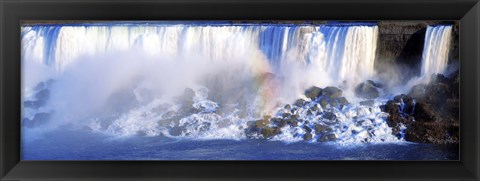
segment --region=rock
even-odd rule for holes
[[[280,128],[276,127],[266,127],[268,128],[263,128],[260,133],[261,133],[262,137],[267,139],[272,137],[280,133],[281,133],[281,132]]]
[[[408,94],[410,96],[415,99],[419,99],[423,98],[426,92],[426,85],[424,84],[419,84],[412,87],[412,88]]]
[[[324,112],[323,116],[322,117],[329,120],[335,120],[336,119],[336,115],[334,113],[330,112]]]
[[[362,101],[361,100],[360,105],[367,106],[373,106],[375,102],[373,101],[375,100],[365,100],[367,101]]]
[[[416,121],[423,122],[429,122],[436,121],[437,119],[435,111],[433,110],[429,104],[424,101],[422,101],[417,103],[414,112],[413,110],[413,115]]]
[[[304,91],[304,93],[306,97],[311,98],[309,99],[314,100],[321,96],[322,92],[322,89],[318,87],[314,86],[311,87]]]
[[[316,135],[328,132],[333,131],[332,128],[329,127],[324,125],[316,124],[315,125],[315,134],[318,134]]]
[[[303,129],[308,133],[311,133],[312,131],[313,130],[309,127],[305,125],[304,127],[303,125]]]
[[[284,120],[280,118],[272,118],[271,121],[272,122],[277,126],[281,128],[287,125],[287,122]]]
[[[340,97],[342,94],[342,90],[336,87],[330,86],[329,87],[325,87],[322,91],[322,95],[331,99],[334,99]]]
[[[338,103],[341,105],[348,105],[349,104],[348,100],[344,97],[341,97],[337,99]]]
[[[292,114],[288,113],[283,113],[282,116],[283,118],[287,118],[291,117]]]
[[[377,87],[378,85],[374,82],[370,80],[367,81],[360,84],[356,86],[355,91],[355,95],[358,97],[369,99],[373,99],[379,97],[379,87]]]
[[[319,139],[318,141],[321,142],[333,141],[337,140],[336,136],[334,135],[336,134],[323,134]]]
[[[313,114],[313,113],[310,109],[308,110],[307,111],[306,115],[308,116],[312,116]]]
[[[305,105],[306,101],[302,99],[299,99],[295,101],[294,105],[298,107],[301,107]]]
[[[430,79],[430,83],[439,83],[448,84],[452,84],[451,80],[445,77],[444,75],[440,74],[432,74],[431,78]]]
[[[288,104],[284,106],[284,109],[288,110],[292,109],[291,108],[290,104]]]
[[[392,100],[390,100],[385,104],[384,109],[383,111],[389,113],[391,116],[391,114],[395,114],[399,113],[400,106],[394,101]]]
[[[394,97],[394,101],[398,103],[403,103],[404,105],[403,110],[400,110],[403,112],[407,114],[412,114],[415,104],[413,98],[410,97],[410,96],[403,94],[402,94]]]
[[[320,104],[323,109],[329,109],[330,107],[330,105],[327,99],[325,98],[321,98],[320,100]]]
[[[258,128],[263,128],[268,126],[270,122],[269,121],[268,119],[259,119],[261,120],[257,120],[255,123],[255,127]]]
[[[312,139],[313,135],[312,134],[307,132],[307,133],[304,134],[303,139],[306,141],[310,141]]]
[[[413,142],[426,143],[442,144],[453,143],[458,143],[459,139],[459,124],[449,123],[447,124],[439,122],[414,122],[405,130],[405,140]]]

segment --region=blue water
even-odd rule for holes
[[[287,143],[277,141],[257,140],[205,140],[201,141],[181,140],[163,137],[152,137],[136,136],[120,138],[116,138],[86,131],[57,131],[41,135],[37,139],[27,142],[23,142],[22,160],[459,160],[458,145],[435,145],[431,144],[403,143],[365,144],[355,146],[341,146],[331,143],[309,143],[305,142]]]

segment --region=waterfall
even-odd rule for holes
[[[448,58],[451,40],[452,34],[452,26],[437,25],[439,26],[428,26],[426,31],[425,40],[422,58],[421,73],[422,77],[428,77],[432,74],[437,73],[444,73],[448,62]]]
[[[194,53],[209,57],[211,60],[224,61],[240,55],[251,55],[250,58],[255,59],[267,58],[271,67],[278,70],[284,61],[295,61],[304,64],[315,64],[321,72],[329,72],[331,79],[340,80],[346,80],[350,78],[365,78],[373,75],[373,69],[378,31],[377,26],[365,25],[302,25],[298,26],[286,25],[243,25],[229,24],[201,25],[151,24],[136,26],[118,24],[108,25],[101,24],[99,25],[48,25],[28,26],[22,28],[22,60],[42,62],[52,67],[59,72],[63,72],[70,64],[84,56],[92,56],[112,52],[133,49],[139,50],[152,54],[158,54],[164,56],[180,56]]]
[[[256,120],[259,116],[276,114],[278,110],[304,96],[304,91],[311,86],[342,86],[348,101],[353,94],[347,94],[358,83],[374,76],[374,64],[378,33],[378,27],[374,24],[326,24],[322,25],[302,24],[183,24],[148,23],[131,24],[119,23],[89,24],[57,25],[31,25],[22,27],[22,65],[37,64],[46,65],[57,77],[52,85],[49,103],[40,110],[25,109],[24,117],[31,118],[38,112],[50,109],[55,111],[53,119],[61,121],[57,125],[83,123],[92,130],[98,130],[117,135],[130,135],[140,133],[151,136],[164,135],[198,138],[219,138],[238,139],[246,137],[245,129],[249,121]],[[396,140],[387,124],[377,102],[371,109],[355,104],[336,110],[342,126],[334,133],[346,142],[361,142],[370,137],[372,141]],[[283,139],[299,139],[298,129],[285,131]],[[38,75],[27,69],[22,69],[24,80],[33,80]],[[186,88],[191,88],[190,101],[182,101],[178,99]],[[375,125],[376,135],[368,135],[366,129]],[[354,117],[370,119],[361,124],[354,121]],[[321,116],[311,120],[311,124],[324,120]],[[34,94],[24,94],[27,101]],[[298,109],[306,113],[308,107]],[[202,110],[193,114],[190,110]],[[173,133],[181,128],[181,134]]]

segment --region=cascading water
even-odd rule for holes
[[[374,76],[374,66],[378,27],[372,24],[295,25],[207,24],[103,24],[84,25],[39,25],[22,27],[22,58],[26,81],[44,73],[32,73],[29,65],[41,66],[46,65],[44,79],[24,84],[24,97],[28,100],[33,98],[36,83],[52,78],[56,81],[51,86],[50,101],[41,108],[24,108],[24,118],[34,119],[35,113],[53,111],[54,126],[67,125],[79,125],[97,131],[118,135],[144,134],[150,136],[158,135],[204,139],[220,138],[237,139],[245,138],[245,129],[250,121],[257,119],[265,114],[277,114],[283,106],[302,96],[305,89],[313,85],[321,87],[342,85],[347,93],[358,83]],[[386,114],[381,112],[378,102],[370,106],[365,106],[354,103],[341,109],[331,110],[337,115],[340,125],[334,132],[342,142],[380,142],[397,140],[385,122]],[[285,128],[282,134],[275,138],[281,140],[298,140],[301,130]],[[183,93],[185,86],[192,89],[192,101],[177,100],[178,95]],[[305,106],[301,114],[307,118],[307,109],[312,108],[314,104]],[[311,124],[324,121],[319,117],[311,117]],[[357,121],[358,117],[369,121]],[[348,94],[347,98],[356,99]],[[196,111],[189,112],[190,108]]]
[[[425,40],[422,58],[421,75],[423,77],[427,77],[429,78],[432,74],[437,73],[444,73],[447,66],[452,34],[452,26],[448,25],[440,25],[436,26],[428,26],[426,31]]]

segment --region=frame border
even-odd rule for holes
[[[0,180],[65,179],[79,180],[92,179],[125,179],[138,180],[161,179],[190,180],[316,180],[320,179],[339,180],[479,180],[480,166],[479,160],[480,154],[479,144],[480,88],[479,80],[480,42],[480,0],[392,0],[388,1],[376,0],[235,0],[86,0],[0,0],[0,154]],[[20,161],[20,120],[20,71],[20,24],[22,20],[296,20],[300,19],[315,20],[329,20],[460,20],[460,30],[461,82],[460,86],[461,98],[461,128],[460,161]]]

